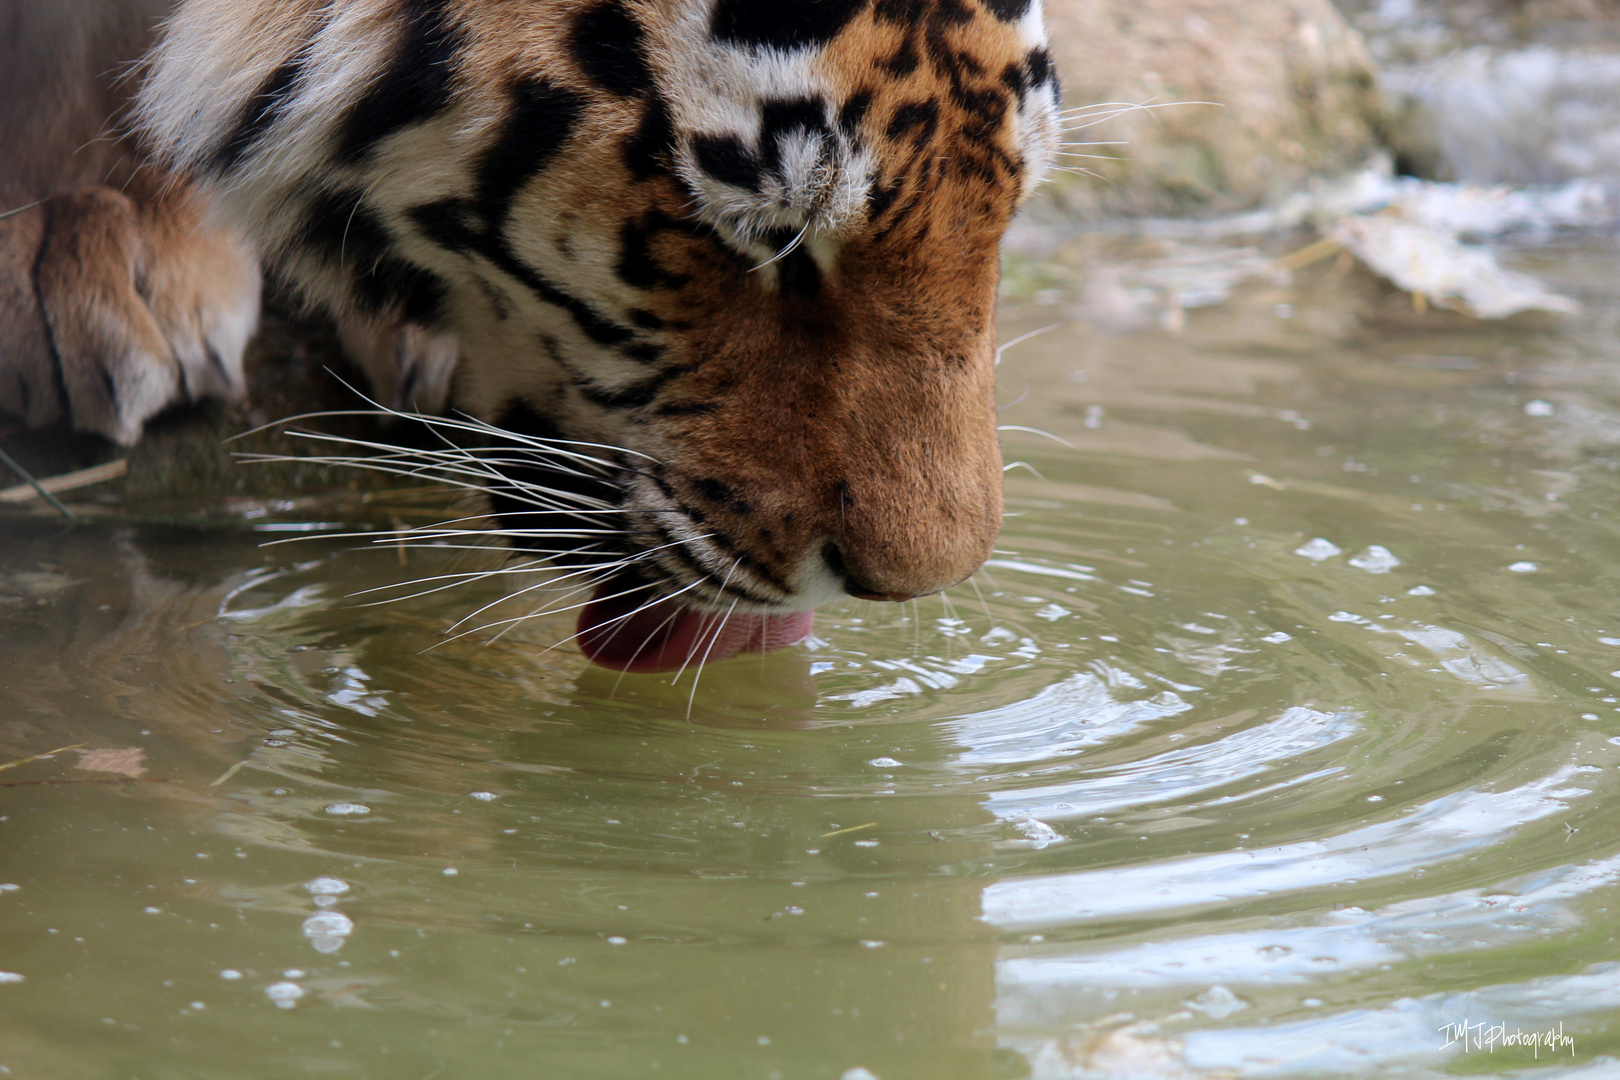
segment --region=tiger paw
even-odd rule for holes
[[[38,428],[62,422],[127,445],[138,439],[147,420],[172,405],[214,398],[237,399],[244,390],[243,351],[258,324],[261,280],[250,246],[236,234],[205,223],[198,199],[179,188],[144,202],[106,186],[71,190],[0,219],[0,409]]]

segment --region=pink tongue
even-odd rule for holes
[[[769,652],[799,642],[811,633],[813,612],[770,615],[704,612],[685,607],[676,600],[663,600],[638,610],[644,602],[639,593],[616,597],[611,586],[601,586],[578,616],[578,642],[588,659],[610,669],[640,673],[676,670],[684,666],[725,659],[744,652]]]

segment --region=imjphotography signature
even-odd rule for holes
[[[1443,1024],[1439,1030],[1445,1040],[1441,1049],[1462,1045],[1464,1053],[1479,1051],[1489,1053],[1508,1048],[1530,1048],[1537,1059],[1542,1049],[1554,1054],[1566,1050],[1574,1054],[1574,1038],[1564,1034],[1562,1022],[1548,1029],[1525,1031],[1516,1027],[1509,1029],[1507,1024],[1484,1021],[1474,1023],[1464,1020]]]

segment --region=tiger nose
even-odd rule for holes
[[[842,581],[844,590],[847,594],[856,598],[875,601],[902,602],[914,599],[921,594],[897,592],[883,592],[868,586],[851,573],[844,560],[842,551],[836,543],[828,543],[823,550],[823,559],[831,572]]]

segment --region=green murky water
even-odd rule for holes
[[[6,518],[0,556],[0,761],[80,745],[0,772],[0,1076],[51,1078],[783,1078],[1245,1077],[1613,1074],[1620,1060],[1620,501],[1620,245],[1590,238],[1519,251],[1512,259],[1585,303],[1582,316],[1484,325],[1412,307],[1361,276],[1322,268],[1154,328],[1108,334],[1077,321],[1061,267],[1017,267],[1002,336],[1060,324],[1006,354],[1003,419],[1071,442],[1008,431],[1009,492],[1004,549],[971,587],[913,605],[830,608],[810,646],[669,678],[615,677],[558,648],[566,617],[447,642],[442,629],[496,594],[455,591],[368,608],[350,593],[464,564],[323,540],[260,548],[298,522],[350,520],[349,504],[236,507],[216,527],[96,522],[65,533],[44,518]],[[1563,1033],[1554,1046],[1462,1045],[1450,1024]],[[1094,238],[1053,256],[1063,265],[1141,252]],[[434,505],[400,498],[370,518],[431,521]]]

